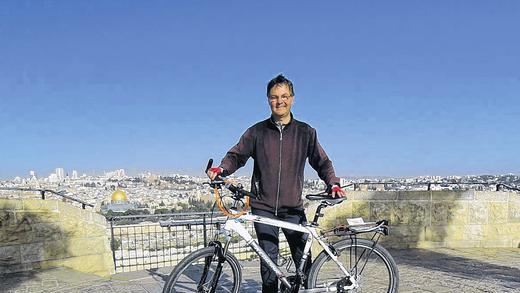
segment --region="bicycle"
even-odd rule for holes
[[[237,233],[252,249],[275,273],[280,281],[280,292],[286,293],[295,292],[398,292],[399,276],[397,265],[388,251],[378,244],[380,236],[389,234],[388,220],[366,223],[359,220],[325,230],[319,230],[318,219],[324,216],[322,209],[342,203],[346,198],[333,198],[325,193],[306,195],[307,200],[320,201],[312,222],[301,225],[289,223],[248,213],[249,199],[258,197],[247,191],[240,185],[235,185],[219,177],[208,183],[214,190],[217,205],[227,218],[221,232],[226,238],[224,243],[217,240],[218,235],[206,247],[191,253],[178,263],[169,276],[163,290],[164,293],[197,292],[240,292],[242,272],[237,258],[228,250],[232,233]],[[245,222],[256,222],[301,232],[308,234],[307,240],[301,262],[295,276],[286,276],[277,264],[273,262],[244,227]],[[317,242],[323,249],[313,261],[307,277],[303,272],[306,261],[309,257],[313,241]],[[358,234],[373,233],[371,239],[358,239]],[[326,240],[332,236],[341,237],[340,241],[331,244]],[[226,187],[232,194],[223,196],[222,187]],[[212,160],[209,161],[207,169],[211,166]],[[232,204],[229,209],[226,204]],[[226,199],[231,201],[224,203]]]

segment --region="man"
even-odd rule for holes
[[[259,196],[261,200],[251,199],[252,214],[278,219],[293,223],[302,223],[306,221],[301,196],[303,185],[305,163],[308,158],[310,164],[317,172],[319,176],[329,187],[333,196],[345,196],[345,191],[339,187],[339,180],[336,176],[331,162],[318,142],[315,129],[304,123],[293,118],[291,107],[294,101],[293,83],[282,75],[278,75],[267,84],[267,98],[271,111],[271,117],[252,126],[243,134],[238,143],[227,152],[219,167],[213,167],[208,170],[208,175],[212,180],[219,174],[227,175],[233,173],[239,168],[245,165],[250,156],[254,159],[254,169],[251,184],[251,191]],[[259,244],[276,264],[278,257],[278,242],[279,228],[263,224],[254,223]],[[306,240],[306,234],[299,232],[282,229],[290,246],[293,260],[298,269]],[[278,291],[278,278],[263,261],[261,265],[262,285],[262,293],[272,293]]]

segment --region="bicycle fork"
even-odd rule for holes
[[[204,286],[205,281],[208,273],[210,269],[211,264],[215,258],[218,260],[216,268],[211,280],[209,283],[209,289],[210,289],[209,293],[214,293],[217,288],[217,283],[220,278],[222,271],[223,264],[225,261],[225,255],[229,242],[226,243],[226,247],[224,249],[221,243],[215,240],[210,242],[208,246],[213,246],[215,250],[214,251],[213,255],[205,258],[205,263],[203,271],[201,277],[197,286],[197,292],[206,292]]]

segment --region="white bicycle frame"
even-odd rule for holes
[[[249,213],[236,218],[227,218],[223,230],[228,244],[231,237],[231,232],[236,232],[259,256],[274,271],[278,278],[288,288],[292,287],[285,275],[275,263],[270,258],[264,250],[260,247],[258,243],[251,235],[243,225],[244,222],[254,222],[282,228],[300,232],[310,235],[307,239],[300,264],[299,270],[302,271],[308,257],[312,244],[315,239],[324,250],[338,266],[346,277],[351,277],[351,275],[345,267],[338,261],[338,257],[331,251],[328,244],[324,242],[317,232],[315,227],[308,225],[303,225],[285,222],[280,220],[254,215]],[[324,288],[302,289],[298,292],[337,292],[337,286],[330,284],[324,284]],[[350,278],[351,285],[343,287],[345,291],[359,287],[355,278]]]

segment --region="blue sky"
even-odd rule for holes
[[[0,8],[0,178],[27,176],[29,169],[44,177],[57,167],[88,173],[124,168],[132,174],[140,171],[173,172],[201,175],[208,158],[219,160],[249,126],[270,115],[264,91],[267,80],[282,72],[294,82],[296,95],[293,111],[296,118],[307,122],[317,129],[320,140],[341,176],[393,176],[519,173],[520,121],[520,1],[376,1],[372,2],[334,1],[319,4],[314,1],[110,1],[3,1]],[[241,173],[251,173],[250,164]]]

